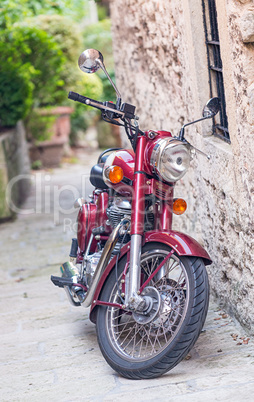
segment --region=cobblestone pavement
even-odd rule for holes
[[[74,199],[74,188],[82,188],[81,174],[83,178],[83,187],[89,192],[86,176],[97,155],[93,153],[82,157],[80,164],[64,164],[63,168],[45,172],[37,172],[32,181],[36,184],[22,211],[37,207],[37,213],[20,214],[15,222],[2,224],[0,228],[1,260],[0,299],[1,334],[0,401],[127,401],[254,401],[254,350],[253,339],[249,340],[244,330],[234,324],[230,318],[219,309],[215,303],[211,302],[204,330],[189,356],[173,370],[160,378],[152,380],[131,381],[120,377],[106,364],[97,344],[95,327],[89,320],[89,309],[71,307],[64,291],[53,286],[50,280],[50,274],[59,275],[59,265],[67,259],[72,234],[70,222],[75,223],[76,212],[71,211],[67,214],[54,214],[52,206],[60,200],[60,207],[62,211],[70,209]],[[72,188],[64,187],[71,184]]]

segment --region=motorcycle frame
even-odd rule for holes
[[[158,131],[143,132],[139,130],[137,123],[138,117],[135,116],[135,106],[128,104],[121,105],[121,96],[108,74],[104,65],[101,53],[93,49],[88,49],[81,54],[79,61],[79,67],[86,72],[96,72],[100,66],[110,81],[117,94],[117,100],[116,105],[94,100],[73,92],[69,93],[68,98],[96,108],[103,111],[102,116],[105,121],[120,125],[116,120],[120,118],[124,123],[127,135],[131,142],[135,157],[133,151],[129,152],[133,157],[132,161],[119,157],[119,160],[129,167],[132,175],[134,165],[134,178],[124,177],[125,181],[119,180],[127,185],[127,197],[131,198],[131,223],[129,217],[129,211],[111,232],[111,222],[107,218],[107,210],[110,192],[106,191],[104,187],[94,190],[91,203],[78,202],[80,209],[78,219],[79,229],[78,227],[77,239],[73,239],[69,263],[63,264],[62,278],[51,276],[52,281],[56,286],[65,287],[74,305],[91,306],[90,319],[94,320],[95,307],[99,305],[117,307],[134,311],[138,313],[147,312],[151,303],[142,297],[143,290],[165,263],[174,253],[185,256],[195,256],[203,259],[206,265],[211,264],[211,259],[204,249],[192,238],[184,234],[172,230],[173,197],[174,183],[165,183],[154,176],[155,165],[150,160],[155,147],[152,141],[157,138],[164,137],[171,137],[170,132]],[[125,254],[127,254],[127,260],[122,278],[125,295],[124,305],[100,300],[100,293],[109,274]],[[171,249],[168,254],[141,286],[141,253],[142,247],[146,242],[162,243],[168,245]],[[77,245],[76,263],[82,265],[80,276],[81,281],[83,276],[83,260],[85,264],[89,254],[101,249],[101,240],[105,243],[91,283],[88,288],[80,283],[75,283],[77,270],[72,262],[74,251]],[[202,151],[195,148],[184,139],[184,131],[185,127],[196,122],[213,117],[219,110],[220,103],[218,98],[212,98],[207,103],[203,113],[203,118],[184,125],[177,139],[189,147],[204,155]],[[123,246],[118,255],[110,259],[117,243],[122,235],[129,232],[130,227],[131,241]],[[154,220],[154,231],[145,232],[145,223],[146,209],[147,205],[153,210]],[[82,288],[83,294],[76,295],[81,302],[75,302],[71,293],[71,287]],[[150,204],[146,204],[146,196],[153,195],[161,201]],[[134,126],[131,125],[131,119],[135,119]],[[118,187],[112,188],[118,192]],[[124,283],[127,277],[128,284]],[[123,191],[118,193],[123,195]]]
[[[172,230],[173,201],[174,183],[166,183],[153,176],[152,167],[147,163],[150,159],[149,154],[154,146],[153,138],[170,137],[170,132],[160,132],[150,132],[140,133],[137,139],[135,156],[128,161],[121,157],[118,158],[117,164],[130,164],[130,175],[133,171],[133,178],[129,180],[127,186],[122,184],[114,189],[122,195],[132,199],[131,219],[126,217],[112,230],[108,224],[107,209],[110,202],[109,190],[94,189],[93,200],[80,206],[78,218],[78,230],[77,237],[79,245],[77,255],[76,262],[82,264],[90,252],[95,252],[100,241],[106,241],[91,284],[86,293],[84,299],[81,303],[85,307],[91,306],[91,320],[95,322],[94,313],[94,308],[100,305],[114,306],[110,302],[100,300],[100,293],[108,276],[117,263],[116,257],[110,258],[116,244],[125,231],[129,231],[129,227],[131,222],[131,241],[122,247],[118,259],[127,254],[128,275],[123,274],[122,280],[128,279],[128,283],[123,286],[125,295],[125,305],[118,304],[114,305],[116,307],[142,312],[145,304],[142,294],[145,284],[140,287],[141,281],[141,269],[140,262],[142,246],[149,242],[166,244],[173,252],[169,251],[170,256],[174,253],[179,256],[197,257],[203,259],[206,265],[211,264],[211,259],[205,250],[192,238],[185,234]],[[150,231],[145,231],[146,198],[155,194],[155,202],[151,202],[154,218],[154,229]],[[72,270],[67,267],[63,276],[72,279]],[[104,235],[93,233],[93,228],[104,230]],[[156,272],[164,265],[166,259],[156,268]],[[152,277],[151,275],[145,283],[149,283]],[[63,286],[68,290],[69,286]]]
[[[141,293],[145,286],[140,287],[140,267],[141,249],[144,244],[149,242],[162,243],[168,245],[172,250],[169,254],[156,270],[156,273],[169,257],[174,253],[180,256],[195,256],[203,259],[206,265],[211,264],[211,259],[205,250],[192,238],[185,234],[172,230],[172,213],[173,193],[174,185],[170,190],[170,195],[169,200],[161,202],[161,210],[156,212],[155,217],[156,221],[155,230],[147,232],[144,231],[144,219],[145,195],[147,192],[147,188],[151,185],[151,181],[147,180],[147,174],[145,171],[145,148],[149,139],[144,135],[140,135],[137,140],[133,187],[133,194],[131,216],[131,241],[125,245],[121,250],[119,258],[122,258],[126,254],[129,262],[128,293],[125,297],[126,306],[120,304],[114,307],[136,309],[142,302],[142,298]],[[114,257],[107,266],[102,274],[94,292],[90,316],[91,321],[95,321],[95,307],[99,305],[111,305],[108,303],[100,300],[100,294],[107,277],[115,266],[116,262],[116,257]],[[149,282],[151,278],[150,276],[147,281]]]

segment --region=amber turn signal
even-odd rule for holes
[[[108,168],[106,174],[111,183],[116,184],[122,181],[124,175],[123,174],[123,169],[121,167],[117,166],[112,166]]]
[[[185,200],[180,198],[176,198],[178,199],[174,199],[173,204],[173,213],[177,215],[181,215],[182,214],[186,211],[187,207],[187,204]]]

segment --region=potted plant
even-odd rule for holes
[[[29,141],[29,147],[30,159],[32,163],[32,166],[54,167],[59,165],[64,152],[64,148],[69,141],[69,135],[71,130],[70,121],[70,114],[75,110],[68,106],[58,106],[56,107],[49,107],[34,109],[30,115],[27,124],[27,137]]]
[[[26,119],[27,135],[29,143],[30,156],[32,164],[39,166],[50,167],[59,165],[65,148],[69,141],[69,135],[71,130],[70,119],[70,115],[75,109],[69,106],[67,96],[69,89],[74,87],[77,80],[74,67],[80,47],[78,32],[74,30],[72,22],[69,18],[57,15],[41,15],[29,20],[29,27],[35,27],[44,33],[52,41],[53,49],[58,52],[44,52],[41,48],[37,48],[37,44],[34,40],[29,46],[34,48],[30,58],[31,63],[38,72],[34,77],[34,101],[33,108]]]

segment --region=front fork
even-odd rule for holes
[[[141,269],[140,264],[141,255],[142,239],[144,232],[145,190],[145,185],[146,176],[144,170],[144,157],[146,142],[146,137],[143,135],[138,138],[137,143],[135,164],[134,181],[133,188],[134,186],[134,196],[132,202],[131,225],[130,263],[129,272],[126,300],[126,304],[129,309],[142,311],[145,310],[145,304],[144,299],[140,294],[139,290],[140,286]]]
[[[140,287],[140,282],[141,272],[140,263],[141,253],[142,239],[142,235],[136,234],[131,234],[130,255],[130,261],[129,274],[126,299],[126,303],[127,307],[134,310],[138,310],[142,307],[143,303],[143,299],[140,295],[139,289]]]

